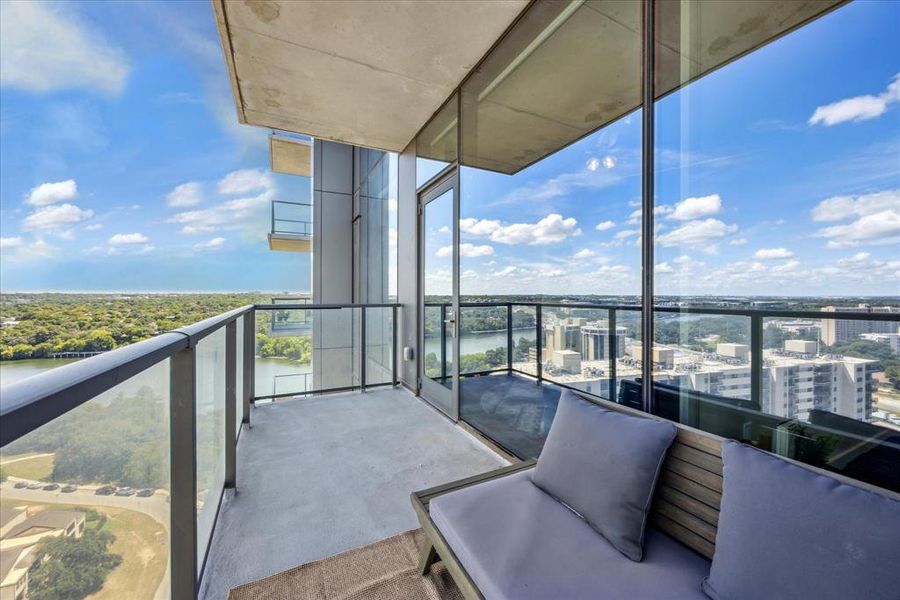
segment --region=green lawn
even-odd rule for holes
[[[45,481],[49,481],[50,475],[52,474],[54,457],[53,455],[39,455],[32,458],[25,458],[31,455],[11,455],[2,457],[2,468],[5,474],[9,476],[32,480]],[[13,460],[17,462],[6,462]]]

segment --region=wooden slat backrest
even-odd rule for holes
[[[711,560],[714,551],[722,489],[722,464],[720,442],[714,438],[695,431],[680,429],[663,464],[651,509],[651,521],[654,526]]]

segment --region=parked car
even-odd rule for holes
[[[66,485],[67,486],[62,487],[61,492],[64,493],[70,493],[74,492],[78,490],[78,487],[74,485],[70,484]]]
[[[138,491],[136,495],[139,497],[149,497],[153,495],[155,491],[154,489],[146,488]]]
[[[33,482],[35,483],[28,484],[27,489],[32,490],[36,490],[40,489],[45,485],[41,482]]]
[[[116,492],[116,488],[110,485],[106,485],[97,489],[95,493],[97,495],[111,495]]]
[[[22,489],[27,488],[29,484],[27,482],[23,481],[19,481],[14,484],[14,488],[17,489]]]
[[[115,493],[116,496],[130,496],[135,494],[135,490],[131,487],[125,486],[126,487],[121,487],[116,490]]]
[[[45,485],[42,489],[45,491],[54,491],[59,489],[60,488],[59,484],[53,483],[52,483]]]

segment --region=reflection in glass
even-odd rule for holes
[[[416,138],[416,188],[420,187],[457,159],[457,140],[458,102],[455,94],[435,115],[426,125]]]

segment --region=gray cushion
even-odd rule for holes
[[[645,559],[639,563],[628,560],[573,512],[531,483],[531,469],[437,497],[430,503],[430,515],[457,557],[486,599],[545,600],[551,599],[634,600],[706,600],[699,586],[709,567],[708,561],[659,531],[649,528],[646,538]]]
[[[794,600],[899,599],[900,593],[900,502],[838,481],[737,442],[723,442],[724,483],[715,553],[709,578],[703,582],[706,595],[717,600]]]
[[[566,389],[561,395],[557,412],[535,470],[533,478],[535,484],[579,513],[597,531],[631,560],[641,561],[645,524],[657,478],[666,453],[676,434],[676,428],[671,423],[628,415],[603,408]]]

